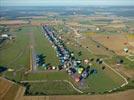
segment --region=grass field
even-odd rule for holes
[[[10,41],[10,43],[9,43],[0,50],[0,65],[5,66],[5,65],[11,68],[18,69],[23,66],[24,67],[28,66],[29,64],[29,59],[28,61],[29,57],[29,49],[28,51],[29,39],[28,34],[27,34],[29,31],[28,27],[22,27],[22,30],[17,32],[12,32],[16,37],[15,41]]]
[[[42,32],[42,31],[41,27],[37,27],[33,26],[33,27],[26,25],[28,26],[23,26],[20,31],[15,31],[18,29],[12,29],[15,30],[10,32],[16,37],[15,41],[11,41],[6,45],[1,48],[0,53],[0,65],[2,66],[6,66],[15,70],[15,72],[7,72],[5,73],[6,77],[12,80],[15,80],[20,81],[25,71],[29,69],[29,63],[30,57],[29,50],[29,46],[31,42],[29,33],[33,32],[35,40],[35,53],[38,54],[42,54],[46,56],[45,61],[48,65],[49,62],[52,66],[57,66],[59,65],[59,61],[56,55],[56,52],[52,46],[49,42],[44,36]]]
[[[91,68],[96,68],[97,70],[97,74],[89,76],[90,77],[85,80],[86,89],[85,87],[83,87],[80,89],[86,93],[91,92],[99,93],[102,93],[114,88],[120,87],[120,85],[122,85],[124,81],[123,79],[111,70],[108,68],[107,68],[104,70],[103,70],[100,68],[104,65],[95,64],[95,61],[94,61],[92,62],[94,66]],[[64,72],[60,73],[62,72],[51,72],[47,73],[47,71],[44,75],[43,73],[41,74],[29,74],[26,78],[25,76],[23,80],[42,80],[40,79],[45,80],[61,80],[65,79],[71,81],[75,86],[79,87],[79,85],[73,82],[72,81],[68,75]],[[78,46],[71,45],[67,45],[68,49],[74,52],[74,53],[78,60],[79,59],[83,61],[85,59],[89,59],[93,58],[95,59],[99,56],[96,56],[92,54],[88,51],[87,52],[86,48],[81,48],[83,47],[79,48]],[[82,55],[80,56],[79,57],[78,52],[82,51]],[[71,42],[70,42],[75,44],[73,40]],[[34,87],[36,85],[33,85],[33,89]],[[101,57],[100,55],[99,57]],[[86,66],[85,64],[84,66]]]
[[[2,48],[0,51],[0,64],[1,66],[5,66],[7,67],[15,70],[15,72],[5,72],[5,77],[9,78],[9,79],[18,81],[21,80],[21,77],[25,70],[27,70],[29,66],[29,36],[28,34],[30,31],[28,27],[28,26],[21,27],[21,30],[17,31],[16,30],[18,29],[12,29],[15,30],[10,32],[15,36],[15,41],[12,40],[7,44],[3,47]]]
[[[29,46],[31,42],[30,36],[29,33],[33,33],[33,37],[34,41],[32,45],[34,46],[36,55],[37,54],[42,54],[46,56],[44,61],[48,64],[49,63],[53,66],[58,66],[59,64],[59,60],[57,56],[56,57],[56,52],[52,46],[52,45],[44,35],[43,32],[42,27],[36,26],[32,26],[26,25],[28,26],[23,26],[20,31],[13,32],[13,33],[16,37],[15,41],[10,43],[2,50],[0,50],[0,56],[1,54],[0,63],[2,65],[8,65],[9,68],[12,68],[16,70],[13,72],[6,72],[4,76],[12,80],[21,81],[28,81],[30,85],[29,94],[36,95],[45,94],[49,95],[56,94],[77,94],[77,91],[74,90],[71,85],[65,82],[61,82],[64,80],[67,80],[72,83],[75,87],[81,90],[85,93],[103,93],[110,90],[121,86],[124,82],[124,80],[118,75],[110,69],[107,66],[105,70],[102,70],[102,66],[105,66],[102,64],[96,64],[96,59],[99,58],[105,58],[109,56],[110,55],[109,51],[105,56],[105,53],[98,55],[95,54],[90,52],[90,48],[92,48],[92,46],[89,46],[88,50],[86,47],[76,45],[76,41],[74,39],[74,34],[65,33],[64,36],[63,40],[68,49],[73,52],[76,58],[83,61],[82,62],[83,66],[85,67],[88,65],[84,64],[84,59],[89,59],[94,58],[94,61],[90,62],[94,65],[90,68],[92,69],[96,68],[97,72],[98,73],[89,76],[84,82],[85,86],[81,86],[77,83],[75,83],[73,79],[64,71],[47,71],[34,73],[30,73],[26,75],[24,75],[25,70],[29,68]],[[46,80],[46,82],[39,82],[42,80]],[[39,81],[36,83],[34,82],[29,82],[31,81]],[[68,40],[69,39],[70,44],[67,44]],[[105,49],[103,48],[102,48],[102,52]],[[42,71],[40,68],[37,70]],[[81,52],[81,55],[79,55],[79,52]],[[96,47],[95,43],[93,44]],[[39,86],[43,85],[42,86],[42,87]],[[84,44],[85,42],[82,45]]]
[[[34,73],[28,74],[28,75],[23,77],[23,80],[29,80],[27,81],[36,80],[69,80],[69,78],[70,78],[68,74],[64,72],[60,72],[56,71],[58,72],[53,72],[39,73]]]
[[[48,64],[48,63],[53,66],[58,66],[59,65],[59,61],[57,56],[55,55],[57,55],[56,52],[52,46],[52,45],[44,35],[43,31],[41,27],[33,27],[33,31],[35,39],[35,45],[36,53],[38,54],[42,54],[47,57],[45,57],[46,64]]]
[[[131,61],[123,56],[114,56],[110,59],[106,61],[110,64],[116,65],[118,60],[121,59],[124,61],[123,64],[124,67],[132,70],[134,69],[134,62],[132,61]]]
[[[104,92],[109,90],[110,89],[118,87],[122,84],[123,84],[124,80],[110,69],[106,67],[106,68],[107,69],[103,70],[100,68],[104,65],[95,64],[95,60],[94,62],[90,62],[94,65],[93,66],[92,68],[96,68],[98,72],[96,75],[94,75],[88,76],[90,77],[86,79],[86,84],[88,84],[88,88],[85,89],[85,91],[96,92]],[[80,50],[82,51],[82,56],[80,57],[77,56],[77,58],[81,59],[83,61],[85,59],[89,59],[93,58],[96,59],[97,57],[92,55],[88,52],[89,53],[84,53],[84,48],[83,50],[81,49],[76,48],[74,49],[73,47],[73,51],[75,52],[79,52],[77,51]]]
[[[29,82],[30,87],[29,88],[27,91],[28,91],[27,95],[38,95],[36,94],[41,95],[61,95],[65,94],[63,95],[69,94],[67,95],[72,94],[76,94],[80,93],[78,92],[74,89],[73,88],[70,84],[64,81],[64,80],[68,80],[73,82],[73,81],[69,75],[65,72],[61,72],[63,71],[59,72],[58,71],[56,72],[52,72],[40,73],[36,73],[30,74],[26,76],[24,76],[22,81],[20,82]]]
[[[35,83],[28,83],[30,84],[30,88],[28,92],[30,93],[28,94],[35,95],[63,95],[76,94],[80,94],[75,90],[73,89],[71,85],[63,81],[46,81],[48,82],[45,82],[41,83],[43,82]]]

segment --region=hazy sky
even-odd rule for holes
[[[37,6],[42,5],[40,6],[45,5],[133,5],[134,7],[134,0],[0,0],[0,5],[3,6],[1,5],[6,6],[6,5],[9,6],[25,6],[23,5],[28,6]]]

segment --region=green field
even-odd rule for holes
[[[110,90],[114,88],[120,87],[124,82],[124,80],[118,75],[110,69],[107,66],[105,70],[102,70],[102,66],[105,66],[102,64],[96,64],[95,59],[100,58],[107,57],[107,55],[98,55],[98,56],[91,53],[85,48],[77,46],[75,46],[76,42],[76,41],[72,40],[75,38],[70,38],[68,37],[73,35],[71,35],[65,32],[64,36],[64,40],[65,44],[70,51],[74,52],[75,57],[80,60],[82,60],[82,63],[84,67],[88,66],[83,62],[85,59],[89,59],[94,58],[94,61],[90,62],[94,65],[90,68],[92,69],[96,68],[97,72],[98,73],[90,75],[84,82],[85,86],[80,88],[80,85],[73,80],[65,71],[46,71],[42,69],[39,66],[38,71],[42,71],[44,72],[31,73],[24,75],[25,71],[28,70],[29,66],[30,56],[29,52],[30,42],[34,47],[36,55],[37,54],[41,54],[45,55],[45,60],[46,64],[49,64],[53,66],[58,66],[60,63],[55,50],[52,46],[52,45],[45,36],[44,36],[42,27],[37,26],[33,26],[27,25],[28,26],[23,26],[20,31],[12,31],[12,34],[16,37],[15,41],[11,41],[0,50],[0,65],[2,66],[7,65],[9,69],[10,68],[15,69],[15,71],[13,72],[5,72],[4,76],[10,79],[10,80],[14,80],[19,82],[22,81],[36,81],[47,80],[47,81],[42,83],[42,82],[33,83],[29,82],[30,86],[29,91],[28,89],[29,94],[36,95],[47,94],[45,95],[60,94],[78,94],[78,92],[73,89],[71,85],[65,82],[61,82],[64,80],[67,80],[72,83],[75,87],[81,90],[85,93],[103,93]],[[67,44],[67,39],[69,38],[70,40],[72,44],[71,45]],[[32,33],[33,42],[31,42],[31,36],[29,33]],[[81,52],[81,55],[79,55],[79,52]],[[16,30],[18,29],[13,29]],[[60,80],[58,81],[55,80]]]
[[[122,65],[126,68],[133,70],[134,68],[134,61],[131,61],[125,57],[121,56],[113,56],[111,59],[107,60],[106,61],[110,64],[114,64],[114,65],[118,63],[116,62],[120,59],[124,60],[123,61],[123,64]],[[130,57],[130,59],[131,59],[131,58]]]
[[[28,91],[28,95],[67,95],[76,94],[80,94],[75,90],[73,89],[71,85],[65,82],[61,81],[57,82],[59,81],[46,81],[48,82],[45,82],[41,83],[43,82],[35,83],[29,83],[30,87]]]
[[[32,30],[34,34],[35,40],[35,45],[36,53],[39,54],[44,54],[42,55],[46,56],[45,60],[48,65],[48,63],[53,66],[58,66],[59,65],[59,61],[57,56],[55,55],[57,55],[56,52],[52,46],[52,45],[45,36],[44,37],[43,31],[41,27],[33,27],[33,30]]]
[[[106,69],[104,70],[100,69],[103,68],[101,67],[105,65],[101,64],[103,65],[96,64],[95,60],[98,58],[101,58],[101,55],[100,57],[93,55],[89,52],[87,51],[83,48],[83,49],[78,47],[70,46],[69,44],[69,48],[74,52],[75,52],[76,57],[81,60],[84,61],[84,59],[89,59],[94,58],[94,61],[90,63],[94,64],[93,65],[92,69],[93,68],[96,68],[98,72],[96,75],[93,75],[89,76],[86,80],[87,85],[88,83],[88,88],[87,88],[83,91],[86,91],[95,92],[95,93],[108,91],[110,89],[118,87],[122,84],[123,84],[124,80],[114,72],[110,69],[106,67]],[[78,56],[78,52],[80,52],[81,50],[82,54],[81,56]],[[87,65],[82,64],[86,67]]]
[[[22,80],[29,80],[27,81],[36,80],[70,80],[70,78],[68,74],[64,72],[60,72],[59,71],[55,72],[48,72],[44,73],[46,72],[42,73],[33,73],[29,74],[26,76],[24,76]]]
[[[113,21],[109,19],[101,20],[103,19],[97,20],[88,20],[86,19],[84,20],[85,19],[79,21],[80,24],[90,25],[101,24],[105,24],[103,25],[107,24],[106,25],[111,23]]]
[[[29,46],[28,48],[29,42],[29,38],[27,33],[29,32],[29,28],[27,27],[22,27],[22,30],[17,32],[13,31],[15,32],[12,32],[15,37],[16,37],[15,41],[11,41],[2,48],[1,47],[0,54],[0,64],[1,66],[5,66],[5,65],[11,68],[18,69],[21,67],[27,67],[29,64]]]
[[[134,55],[132,56],[128,56],[129,59],[134,60]]]
[[[12,80],[17,80],[15,81],[21,80],[22,77],[25,71],[29,69],[30,54],[29,47],[30,49],[30,44],[31,42],[29,33],[33,32],[32,33],[34,34],[35,44],[33,44],[35,47],[35,53],[38,54],[42,54],[46,56],[45,61],[46,63],[50,63],[53,66],[57,66],[59,65],[59,61],[56,55],[56,53],[54,49],[47,39],[43,35],[41,27],[32,27],[28,25],[21,27],[21,30],[18,31],[18,28],[13,28],[11,32],[15,37],[15,41],[12,41],[12,40],[1,48],[0,51],[0,66],[6,66],[15,70],[15,72],[7,72],[5,73],[6,77]]]

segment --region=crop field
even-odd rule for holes
[[[127,47],[128,49],[129,47],[131,52],[132,51],[134,50],[133,48],[134,47],[128,44],[129,42],[129,41],[125,36],[118,34],[120,35],[94,35],[92,38],[96,41],[100,43],[111,50],[116,51],[114,52],[120,55],[125,55],[125,52],[122,50]],[[112,41],[114,42],[111,42]]]
[[[1,78],[0,79],[0,99],[3,100],[10,100],[8,99],[13,100],[14,100],[15,97],[18,90],[19,86],[13,83],[8,81],[8,80]]]

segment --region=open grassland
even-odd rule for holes
[[[57,72],[59,71],[55,72],[50,72],[52,71],[48,72],[36,73],[31,73],[26,76],[24,76],[22,81],[29,80],[27,81],[38,80],[67,80],[65,79],[69,80],[69,78],[70,78],[68,74],[64,72]]]
[[[101,93],[106,92],[111,89],[119,87],[123,82],[123,80],[118,76],[110,70],[108,69],[107,69],[104,71],[102,71],[102,69],[96,66],[96,67],[93,68],[97,68],[98,71],[97,74],[93,75],[91,75],[85,80],[84,81],[84,85],[86,86],[81,87],[80,90],[81,90],[85,93]],[[33,87],[30,88],[36,88],[36,84],[37,86],[40,81],[43,84],[47,84],[49,88],[48,80],[49,81],[57,81],[58,84],[58,81],[60,85],[61,82],[59,81],[66,80],[70,81],[76,88],[79,88],[79,85],[75,83],[71,77],[65,72],[48,72],[44,73],[35,73],[31,74],[33,73],[26,75],[28,76],[23,77],[23,81],[20,82],[27,82],[34,83]],[[40,90],[42,91],[39,91],[37,92],[46,91],[43,88],[40,88]],[[58,90],[58,86],[56,89]],[[70,94],[69,92],[68,94]],[[112,75],[109,75],[110,74]],[[43,89],[43,90],[42,90],[41,89]]]
[[[32,23],[41,22],[39,23],[49,21],[51,19],[45,18],[35,18],[31,20]]]
[[[15,40],[12,40],[7,44],[1,48],[0,49],[0,65],[2,66],[6,66],[15,70],[14,72],[6,72],[4,76],[12,80],[20,81],[26,70],[28,70],[30,65],[29,64],[30,56],[29,52],[30,53],[29,49],[30,47],[31,41],[30,37],[31,39],[30,33],[33,33],[34,43],[31,45],[34,45],[35,49],[35,53],[38,54],[43,54],[45,56],[45,60],[46,64],[49,64],[53,66],[58,66],[59,64],[59,60],[57,56],[56,57],[56,52],[49,41],[48,40],[44,35],[41,27],[37,27],[33,26],[33,27],[28,25],[26,26],[19,27],[20,30],[17,29],[19,28],[12,29],[15,30],[10,32],[15,36]]]
[[[123,64],[124,67],[132,70],[134,69],[134,61],[131,61],[123,56],[114,56],[110,59],[106,60],[109,64],[114,65],[116,65],[118,60],[121,59],[124,61]]]
[[[67,82],[73,81],[69,75],[65,72],[57,72],[59,71],[55,72],[51,71],[49,72],[37,73],[33,73],[29,74],[26,76],[24,76],[22,81],[20,82],[25,83],[27,83],[28,81],[29,86],[27,87],[30,87],[26,90],[26,94],[29,95],[63,95],[78,94],[79,92],[75,90],[72,83],[71,84]],[[65,81],[66,80],[68,81]]]
[[[29,21],[21,20],[1,20],[0,23],[2,25],[9,25],[22,24],[27,24],[28,22]]]
[[[48,82],[45,82],[41,83],[43,82],[35,83],[29,83],[30,85],[30,89],[28,90],[29,94],[34,95],[66,95],[73,94],[77,94],[79,93],[75,90],[73,88],[70,84],[63,81],[46,81]]]
[[[21,80],[21,77],[24,73],[24,71],[28,70],[29,64],[29,36],[28,34],[30,31],[28,27],[29,26],[25,26],[21,27],[21,30],[18,30],[18,28],[14,28],[11,32],[14,37],[15,35],[15,40],[10,40],[9,43],[2,47],[0,51],[0,64],[1,66],[5,66],[9,68],[14,70],[14,72],[5,72],[5,77],[9,78],[9,79],[18,81]]]
[[[90,62],[94,65],[93,66],[91,69],[96,68],[97,70],[97,74],[89,76],[86,80],[86,84],[88,84],[88,86],[89,87],[85,88],[86,93],[88,91],[97,93],[100,92],[104,92],[109,90],[110,89],[116,88],[123,84],[124,82],[124,80],[114,72],[110,69],[109,69],[107,66],[105,70],[102,70],[102,66],[105,66],[103,65],[96,64],[95,60],[94,62]],[[83,61],[85,60],[83,59],[89,59],[93,58],[95,59],[98,57],[91,55],[87,50],[85,54],[84,51],[86,50],[82,49],[84,50],[75,47],[75,48],[72,47],[73,50],[72,51],[76,52],[80,52],[77,50],[81,50],[82,52],[82,56],[78,57],[77,55],[77,58]]]
[[[53,48],[51,43],[49,41],[45,36],[43,32],[43,31],[42,27],[33,27],[33,31],[35,39],[35,49],[37,54],[43,54],[45,56],[45,60],[46,64],[49,64],[53,66],[58,66],[59,64],[59,60],[56,53],[55,49]]]
[[[103,34],[99,35],[100,34],[92,36],[92,39],[99,43],[103,45],[111,50],[115,51],[115,53],[117,53],[119,55],[126,55],[126,53],[122,50],[127,47],[128,48],[130,48],[128,49],[133,51],[134,50],[133,46],[129,45],[128,43],[129,41],[126,36],[122,34],[121,36],[121,34],[111,35],[101,35]]]
[[[28,34],[29,30],[28,27],[22,27],[22,30],[15,32],[17,31],[12,32],[13,35],[15,35],[15,40],[11,40],[7,45],[1,48],[0,53],[0,65],[6,66],[5,65],[9,67],[9,68],[18,69],[23,66],[24,67],[28,66],[29,64],[29,46],[28,48],[29,43],[29,39]]]

